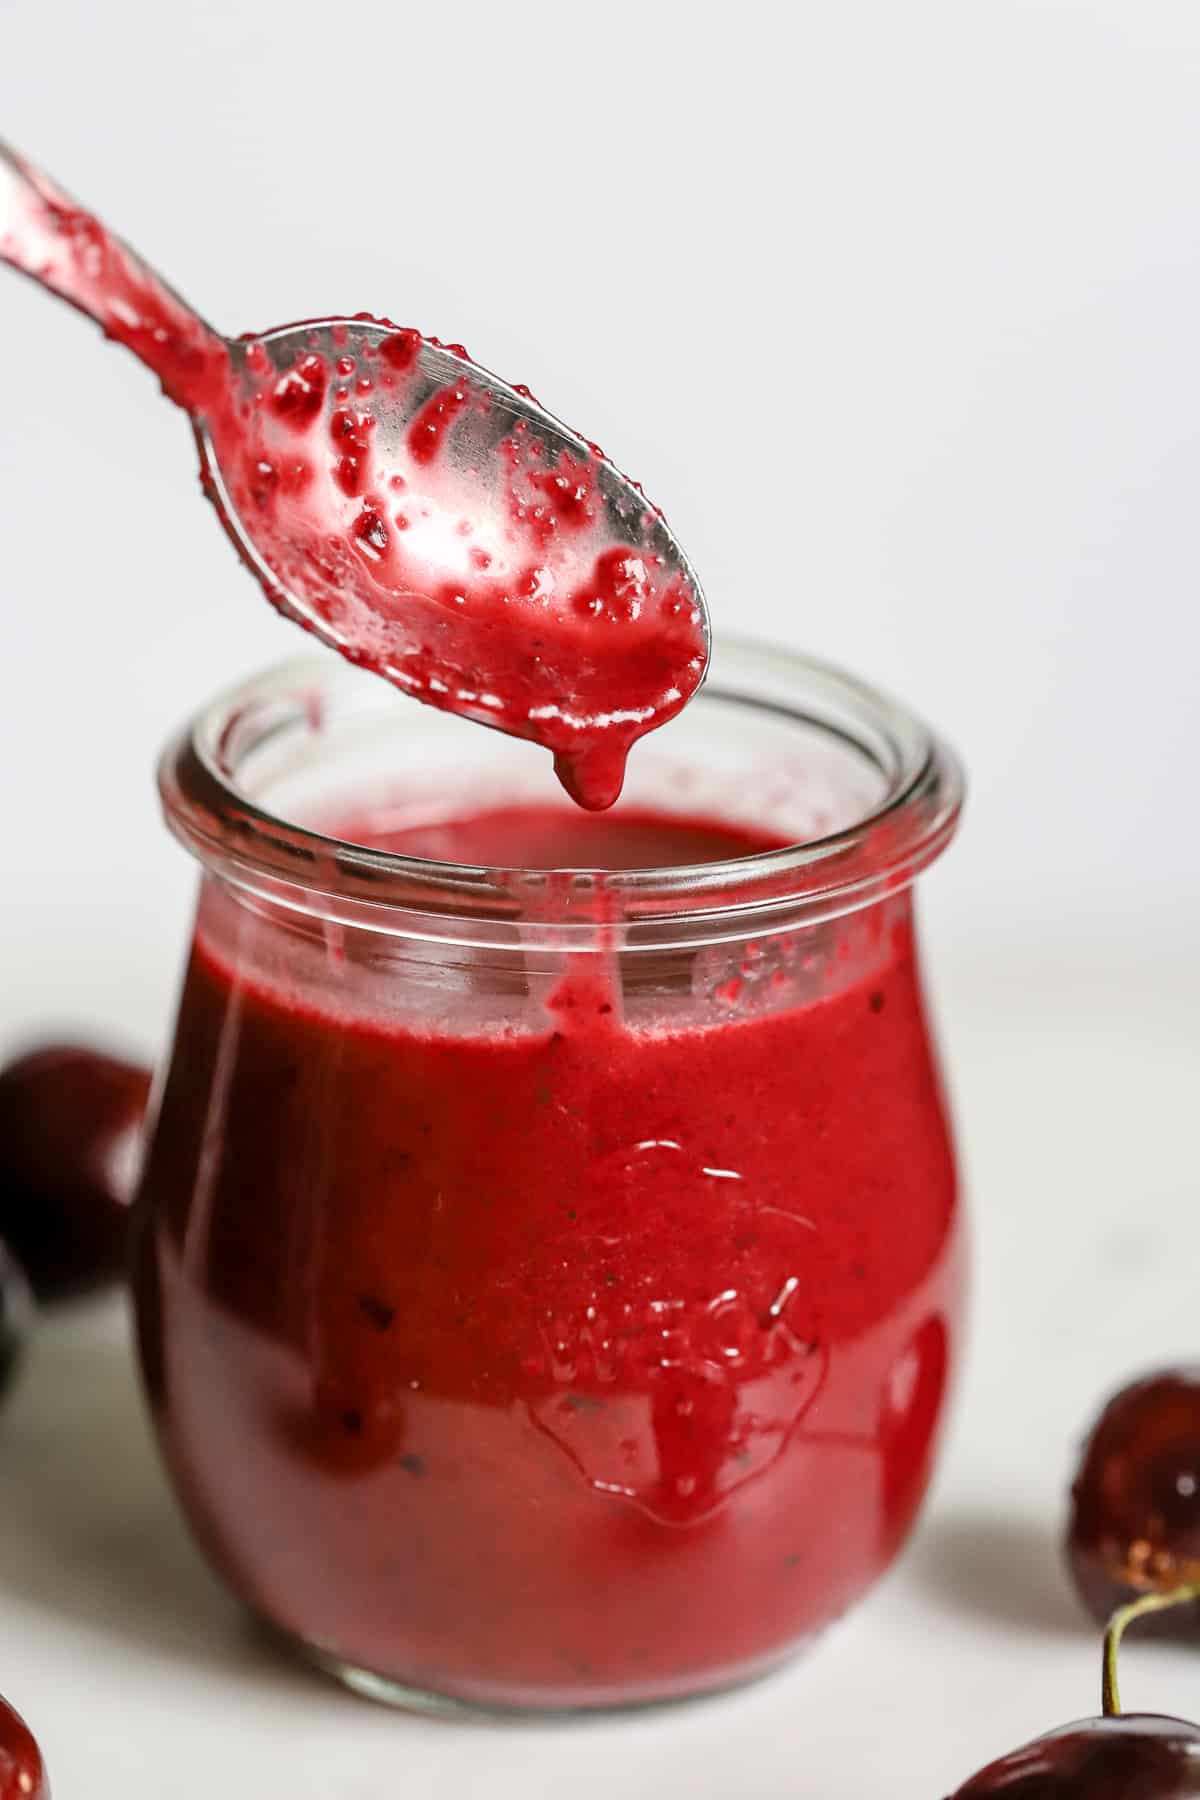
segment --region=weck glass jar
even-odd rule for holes
[[[146,1385],[168,1467],[198,1538],[234,1591],[278,1632],[349,1683],[385,1698],[531,1708],[611,1706],[688,1695],[765,1671],[846,1608],[877,1578],[907,1534],[928,1478],[961,1323],[962,1246],[952,1145],[917,972],[910,884],[952,835],[962,793],[955,760],[908,711],[834,670],[784,653],[724,648],[697,701],[633,754],[628,796],[606,838],[547,798],[551,779],[538,751],[399,700],[383,683],[326,659],[270,673],[210,706],[166,754],[160,780],[168,821],[202,866],[195,936],[142,1182],[137,1304]]]

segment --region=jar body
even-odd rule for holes
[[[962,1254],[952,1146],[919,984],[909,892],[789,933],[637,956],[601,929],[588,952],[470,955],[268,906],[208,875],[143,1185],[137,1302],[146,1383],[166,1459],[195,1530],[220,1571],[255,1612],[346,1675],[378,1690],[516,1707],[603,1706],[675,1697],[727,1684],[769,1667],[850,1605],[885,1568],[908,1531],[928,1478],[961,1318]]]

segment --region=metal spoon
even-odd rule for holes
[[[700,583],[663,516],[597,448],[561,423],[529,394],[473,363],[463,351],[366,316],[310,321],[234,340],[220,337],[140,259],[36,169],[0,143],[0,257],[88,315],[156,372],[166,393],[192,417],[204,484],[236,549],[277,607],[333,647],[424,700],[550,746],[573,793],[589,756],[598,779],[587,804],[611,804],[629,743],[679,710],[703,679],[709,651],[710,623]],[[595,593],[591,566],[603,550],[625,553],[609,592]],[[664,671],[639,689],[632,651],[645,661],[647,646],[660,651]],[[607,609],[625,630],[585,638],[586,614]],[[482,590],[490,597],[485,618],[471,610]],[[671,603],[670,627],[648,621]],[[605,751],[596,748],[597,726],[608,729]],[[518,661],[526,684],[512,700]]]

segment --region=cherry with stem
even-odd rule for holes
[[[1103,1644],[1102,1715],[1059,1727],[986,1766],[957,1790],[951,1800],[984,1800],[988,1796],[1002,1796],[1002,1800],[1189,1800],[1200,1795],[1200,1727],[1190,1721],[1158,1714],[1122,1712],[1118,1684],[1118,1660],[1122,1639],[1128,1626],[1149,1615],[1194,1603],[1200,1595],[1200,1586],[1190,1583],[1167,1592],[1147,1591],[1114,1611],[1108,1623]]]

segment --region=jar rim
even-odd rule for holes
[[[341,685],[375,681],[329,654],[291,659],[226,690],[197,712],[164,750],[157,773],[168,827],[210,870],[238,886],[255,888],[277,900],[305,896],[368,910],[483,922],[545,916],[545,896],[553,890],[559,922],[594,927],[597,920],[682,922],[802,913],[830,917],[858,909],[904,887],[941,852],[953,834],[963,802],[963,776],[957,756],[916,714],[886,693],[822,660],[758,642],[725,638],[717,648],[707,681],[691,705],[718,699],[784,714],[796,723],[843,740],[873,763],[885,783],[879,801],[855,821],[816,838],[723,861],[629,870],[494,868],[435,860],[351,843],[288,819],[253,797],[238,777],[254,750],[288,730],[312,730]]]

